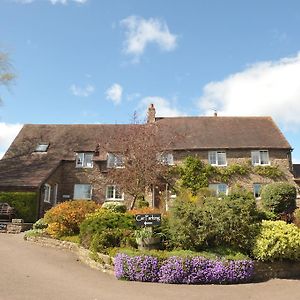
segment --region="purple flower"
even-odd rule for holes
[[[235,283],[249,282],[253,276],[254,268],[253,261],[248,260],[230,261],[212,260],[201,257],[184,258],[174,256],[164,260],[160,266],[157,258],[150,256],[137,256],[131,257],[125,254],[118,254],[115,259],[115,274],[118,279],[122,279],[136,281],[159,282],[166,283],[189,284]]]

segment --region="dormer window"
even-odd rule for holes
[[[93,154],[91,153],[77,153],[76,156],[76,168],[93,168]]]
[[[209,151],[208,154],[208,160],[210,165],[217,166],[225,166],[227,165],[226,156],[226,152],[224,151]]]
[[[259,165],[270,165],[269,157],[269,153],[268,150],[257,150],[255,151],[251,151],[252,165],[256,166]]]
[[[159,154],[157,159],[158,159],[159,162],[165,165],[174,165],[174,163],[173,154],[171,153],[161,153],[163,154]]]
[[[43,153],[47,152],[49,145],[49,143],[40,143],[36,146],[35,151],[35,152],[39,152]]]
[[[107,167],[110,168],[123,168],[124,166],[124,156],[118,154],[108,153],[107,160]]]

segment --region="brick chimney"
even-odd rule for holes
[[[156,111],[153,103],[151,103],[148,108],[147,117],[147,123],[154,123],[155,121],[155,119]]]

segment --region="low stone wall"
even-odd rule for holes
[[[112,275],[114,274],[113,260],[110,256],[99,253],[98,252],[96,257],[97,261],[91,258],[91,253],[89,250],[79,246],[78,244],[66,241],[63,241],[55,239],[44,237],[26,237],[25,235],[24,239],[28,241],[37,243],[45,247],[49,247],[56,248],[62,250],[67,250],[71,251],[77,255],[80,261],[88,265],[92,268],[99,270],[103,272],[106,272]]]
[[[14,223],[6,222],[0,222],[0,233],[17,234],[23,232],[32,228],[32,223],[12,222]]]
[[[42,237],[23,237],[28,241],[37,243],[45,247],[51,247],[63,250],[69,250],[78,255],[79,260],[93,268],[101,271],[106,272],[112,275],[114,274],[114,258],[110,257],[110,256],[99,253],[95,254],[98,256],[92,259],[92,255],[89,250],[79,246],[78,244],[66,241],[63,241],[50,238]],[[300,279],[300,262],[272,262],[265,263],[256,261],[253,281],[256,282],[266,281],[270,279],[276,278],[287,279]]]
[[[288,279],[300,279],[300,262],[295,262],[283,261],[281,262],[264,262],[266,263],[260,262],[255,262],[254,277],[254,281],[258,282],[261,281],[265,281],[273,278]]]

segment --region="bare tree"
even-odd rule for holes
[[[132,125],[127,133],[117,139],[120,146],[119,152],[114,155],[118,162],[118,166],[114,168],[109,168],[108,175],[108,180],[118,186],[121,191],[133,197],[132,198],[130,209],[133,209],[137,199],[141,197],[144,198],[147,189],[159,184],[168,180],[169,170],[169,166],[163,159],[164,155],[166,152],[166,145],[163,145],[158,138],[157,132],[158,130],[156,124],[141,124],[137,125]]]
[[[15,74],[13,73],[13,69],[9,59],[9,55],[5,52],[0,52],[0,86],[4,86],[8,87],[13,81],[15,78]],[[2,100],[0,97],[0,104],[2,104]]]

